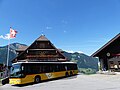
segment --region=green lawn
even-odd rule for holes
[[[96,74],[96,70],[91,68],[79,68],[79,72],[85,74],[89,75],[92,74]]]
[[[2,85],[1,78],[0,80],[0,87]]]

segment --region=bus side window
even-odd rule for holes
[[[42,66],[40,64],[39,71],[41,74],[42,72]]]
[[[57,72],[57,65],[55,63],[54,67],[54,71]]]
[[[60,68],[59,66],[60,71],[64,71],[65,70],[63,64],[60,64]]]
[[[25,74],[30,74],[31,72],[31,71],[28,65],[26,65],[25,68]]]
[[[70,70],[70,65],[67,65],[67,70]]]
[[[29,74],[33,73],[32,70],[33,72],[32,67],[27,66],[29,67],[27,67],[28,73]]]
[[[48,74],[49,70],[49,65],[46,65],[45,68],[45,72],[47,72]]]
[[[47,66],[43,65],[43,73],[47,72],[46,71],[46,67]]]
[[[59,64],[56,66],[56,70],[59,71],[60,71],[60,65]]]
[[[65,67],[66,66],[62,65],[62,71],[65,71]]]
[[[56,71],[55,66],[53,63],[52,67],[52,71],[55,72]]]
[[[49,69],[51,73],[52,71],[53,73],[53,65],[50,65]]]

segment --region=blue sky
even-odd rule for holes
[[[8,33],[9,33],[10,26],[18,31],[17,37],[15,39],[11,40],[11,43],[17,42],[29,45],[37,38],[42,34],[42,31],[50,41],[58,48],[69,51],[81,51],[85,53],[86,54],[90,55],[100,48],[102,46],[112,38],[120,32],[120,0],[0,0],[0,35],[4,35]],[[7,45],[8,41],[0,38],[0,46],[2,46]]]

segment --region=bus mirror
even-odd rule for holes
[[[22,66],[22,72],[24,70],[24,66]]]

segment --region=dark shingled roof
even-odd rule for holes
[[[23,46],[19,47],[20,48],[15,50],[17,51],[24,51],[29,47],[27,46]]]
[[[94,53],[90,56],[96,57],[101,51],[107,47],[112,43],[119,38],[120,38],[120,33],[118,34],[107,43]]]
[[[44,36],[46,35],[42,35],[35,41],[50,41]]]

